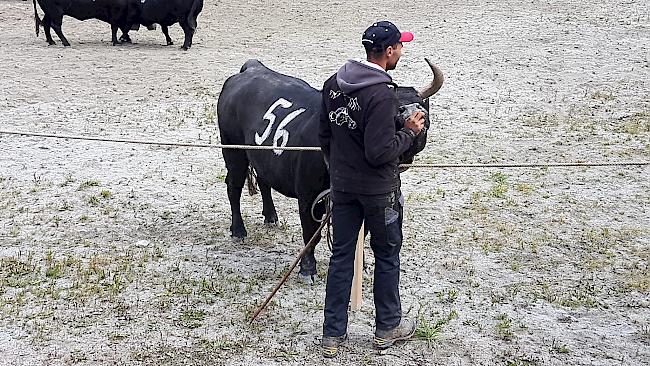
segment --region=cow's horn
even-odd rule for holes
[[[419,91],[418,90],[418,94],[423,100],[428,98],[436,93],[441,87],[444,81],[444,77],[442,71],[434,64],[427,58],[425,58],[425,62],[426,61],[430,67],[434,75],[433,81],[427,86]]]

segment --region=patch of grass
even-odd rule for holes
[[[596,100],[603,101],[603,102],[615,100],[616,98],[614,94],[612,92],[608,91],[596,91],[591,94],[591,99]]]
[[[534,192],[534,187],[528,184],[524,183],[519,183],[515,185],[515,189],[519,192],[520,192],[526,195],[529,195]]]
[[[285,347],[281,347],[274,355],[276,359],[278,359],[287,361],[291,361],[296,360],[300,353],[292,347],[293,348]]]
[[[455,289],[449,289],[445,292],[436,292],[436,295],[441,302],[451,303],[455,302],[458,296],[458,291]]]
[[[498,337],[504,340],[509,341],[515,336],[512,330],[512,321],[507,314],[503,313],[498,316],[497,318],[499,321],[495,326],[496,333]]]
[[[188,309],[190,310],[184,310],[181,314],[179,319],[184,326],[191,329],[195,329],[200,327],[204,324],[202,323],[205,318],[206,314],[203,310],[194,310]]]
[[[417,202],[427,203],[431,203],[436,201],[436,199],[435,195],[422,193],[414,192],[412,192],[407,195],[406,200],[406,201],[410,203]]]
[[[650,111],[646,111],[642,112],[639,112],[627,117],[621,119],[621,124],[615,128],[615,131],[621,133],[625,133],[633,135],[650,132]]]
[[[128,335],[123,334],[119,333],[109,333],[107,337],[109,341],[113,342],[117,342],[122,340],[128,338]]]
[[[98,206],[100,202],[98,197],[96,196],[89,196],[87,200],[87,203],[92,206]]]
[[[204,120],[206,124],[214,124],[216,121],[216,117],[217,117],[215,105],[212,103],[208,103],[210,104],[204,104],[203,108],[203,112]],[[201,120],[199,120],[199,126],[201,126]]]
[[[36,266],[33,260],[33,256],[30,252],[25,260],[21,260],[20,256],[16,258],[4,258],[0,259],[0,273],[2,278],[13,277],[18,277],[30,274],[36,270]]]
[[[646,293],[646,294],[650,292],[650,274],[646,273],[645,275],[641,274],[633,276],[627,280],[625,287],[628,291],[637,291],[641,293]]]
[[[524,126],[539,128],[546,128],[558,126],[560,121],[560,117],[555,114],[544,114],[542,115],[528,115],[520,117],[519,118]]]
[[[61,205],[60,207],[59,205],[58,211],[67,211],[72,210],[73,207],[68,201],[64,200]]]
[[[434,323],[429,320],[422,314],[418,314],[418,326],[415,333],[414,338],[426,341],[429,345],[437,340],[443,328],[452,320],[457,318],[458,314],[455,310],[451,310],[447,317],[439,320]]]
[[[100,193],[101,197],[105,199],[110,199],[112,196],[111,192],[108,190],[102,190]]]
[[[490,178],[494,183],[488,192],[489,196],[497,198],[505,198],[505,195],[508,190],[508,185],[507,180],[508,176],[502,173],[497,172],[490,175]]]
[[[16,237],[20,234],[21,230],[22,229],[18,226],[12,226],[8,234],[12,237]]]
[[[507,366],[535,366],[539,364],[535,361],[519,358],[515,358],[513,359],[507,360],[505,364]]]
[[[73,176],[69,174],[65,176],[64,181],[58,186],[62,187],[65,187],[74,182],[76,180],[72,177]]]
[[[64,266],[60,263],[54,263],[53,265],[49,266],[46,270],[45,274],[47,278],[57,279],[63,277]]]
[[[564,344],[562,344],[556,343],[556,340],[553,340],[553,343],[551,348],[553,352],[555,352],[561,354],[566,354],[570,353],[570,349]]]
[[[486,240],[481,243],[481,248],[484,254],[484,255],[488,255],[490,252],[497,253],[501,252],[503,248],[503,243],[499,242],[495,240]]]
[[[611,230],[606,227],[605,228],[593,229],[586,229],[583,231],[582,238],[589,248],[601,254],[607,254],[612,245],[614,241],[613,239]]]
[[[84,190],[91,187],[96,187],[100,185],[100,182],[95,180],[89,180],[84,182],[79,186],[78,190]]]
[[[240,351],[245,348],[245,345],[241,342],[232,341],[225,337],[223,337],[216,339],[212,340],[202,339],[199,341],[199,345],[208,351]]]

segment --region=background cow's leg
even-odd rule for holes
[[[54,45],[57,43],[52,39],[51,32],[51,19],[47,16],[49,15],[45,14],[42,20],[42,24],[44,29],[45,37],[46,35],[46,40],[49,45]]]
[[[164,35],[166,39],[166,44],[169,45],[173,45],[173,42],[170,36],[169,35],[168,26],[164,25],[161,25],[161,28]]]
[[[271,187],[260,179],[259,180],[259,176],[257,182],[259,187],[263,202],[263,208],[262,213],[264,217],[264,223],[271,224],[276,224],[278,221],[276,210],[272,198]]]
[[[184,43],[181,49],[186,50],[190,47],[192,42],[192,38],[194,31],[187,23],[183,21],[184,22],[180,22],[180,24],[184,32],[185,38]]]
[[[317,230],[319,226],[318,222],[314,221],[311,215],[311,207],[314,197],[309,200],[303,200],[299,199],[299,213],[301,222],[304,244],[305,242],[305,246]],[[316,262],[314,252],[316,244],[320,241],[321,237],[320,232],[315,240],[317,241],[301,260],[299,276],[305,283],[313,284],[315,280],[317,272],[316,269]]]
[[[64,46],[68,47],[70,44],[63,34],[62,31],[62,24],[63,14],[56,14],[58,15],[53,15],[51,19],[51,27],[52,27]]]
[[[111,24],[111,30],[112,42],[113,46],[120,44],[120,43],[117,37],[117,32],[119,28],[117,24]]]
[[[242,191],[248,171],[248,160],[245,152],[241,150],[234,150],[224,149],[223,154],[228,172],[226,177],[227,191],[231,208],[232,220],[230,228],[232,237],[238,239],[242,239],[248,235],[244,225],[240,205],[240,200]]]

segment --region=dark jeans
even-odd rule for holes
[[[402,243],[402,232],[403,200],[399,191],[380,195],[361,195],[332,191],[331,196],[333,204],[332,216],[334,237],[327,279],[324,315],[323,335],[330,337],[341,336],[347,332],[348,314],[348,306],[354,272],[355,249],[359,230],[363,220],[370,233],[370,244],[375,256],[374,284],[373,290],[376,313],[376,329],[389,330],[399,325],[402,313],[399,291],[400,261],[399,255]]]

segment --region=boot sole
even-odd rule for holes
[[[400,337],[393,339],[385,339],[377,337],[376,336],[373,340],[373,347],[378,350],[385,350],[389,348],[395,344],[396,342],[405,341],[411,338],[412,338],[415,333],[415,328],[410,334]]]

